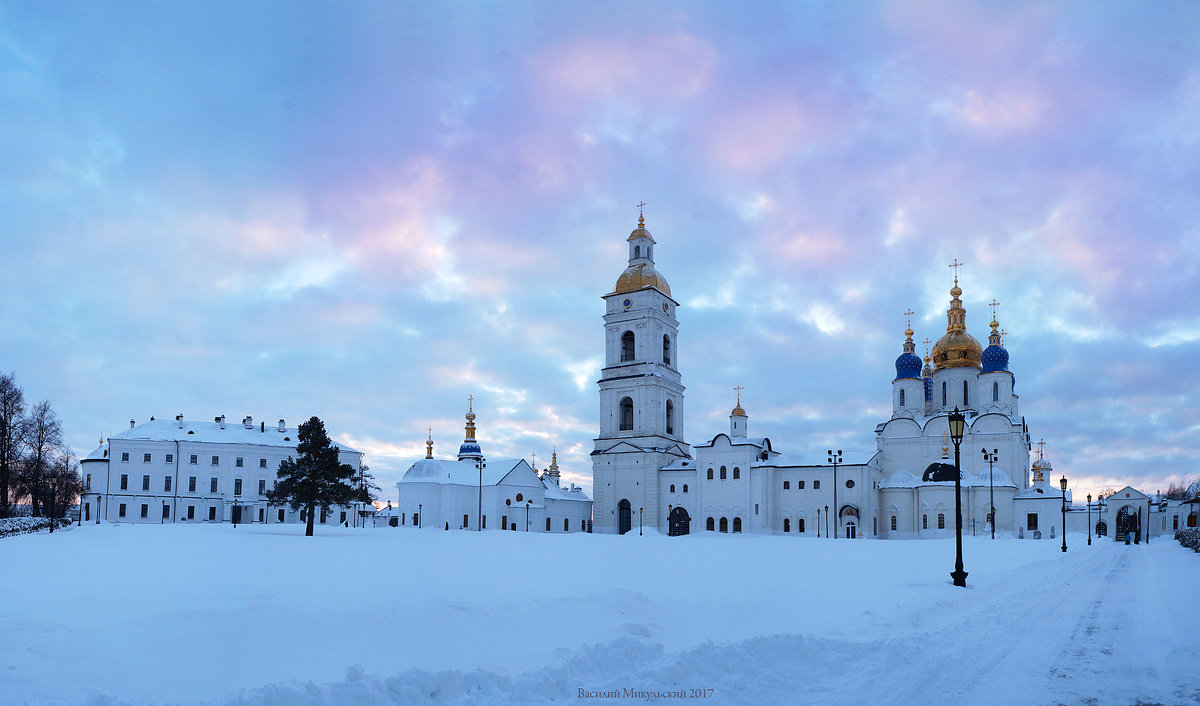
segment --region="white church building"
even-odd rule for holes
[[[955,469],[947,418],[957,409],[967,418],[960,456],[964,532],[990,533],[993,519],[998,532],[1030,538],[1061,534],[1064,513],[1071,531],[1087,531],[1086,506],[1078,506],[1041,472],[1051,469],[1043,454],[1031,469],[1031,438],[1019,408],[1015,382],[994,310],[986,349],[969,333],[956,270],[947,311],[947,329],[923,360],[916,355],[910,320],[891,385],[892,414],[875,427],[876,450],[858,457],[832,448],[819,459],[791,459],[773,439],[752,436],[740,394],[729,416],[729,429],[691,447],[686,440],[676,301],[664,276],[655,267],[655,242],[642,217],[627,239],[628,261],[611,292],[604,296],[605,362],[599,382],[600,428],[592,453],[595,532],[623,534],[646,526],[674,536],[699,531],[784,534],[805,537],[928,538],[954,535]],[[1166,530],[1163,504],[1156,505],[1141,497],[1100,517],[1101,505],[1093,503],[1093,532],[1121,518],[1122,536],[1143,526],[1130,519],[1139,502],[1154,533]]]
[[[556,452],[552,454],[551,464],[540,474],[525,459],[486,459],[476,437],[475,414],[471,405],[466,415],[465,437],[454,460],[434,458],[432,432],[426,443],[426,457],[412,464],[397,484],[397,504],[380,511],[375,522],[382,525],[444,530],[497,530],[557,533],[587,532],[591,521],[592,501],[579,486],[572,484],[562,488]]]

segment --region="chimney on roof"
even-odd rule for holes
[[[225,423],[226,419],[225,415],[222,415],[216,418],[216,420],[219,424],[219,428],[223,430],[225,429]]]
[[[260,433],[265,433],[265,421],[261,421],[260,424]]]
[[[253,425],[252,421],[252,417],[248,415],[243,420],[243,424],[246,429],[252,430]]]
[[[286,429],[285,424],[285,420],[281,418],[278,422],[278,426],[277,430],[280,432],[284,432]]]
[[[181,429],[183,428],[183,416],[182,414],[178,414],[175,419],[177,423],[178,428]]]
[[[134,419],[131,419],[130,422],[130,429],[131,429],[135,428],[136,424]]]

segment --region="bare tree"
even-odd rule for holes
[[[64,515],[66,511],[79,497],[83,489],[77,461],[72,453],[64,447],[59,447],[48,467],[44,482],[44,491],[42,495],[46,500],[48,507],[47,515],[53,520]],[[54,522],[51,522],[50,532],[54,532]]]
[[[45,494],[45,478],[48,474],[50,466],[63,446],[61,423],[48,400],[33,406],[25,419],[24,428],[24,452],[15,478],[18,497],[29,497],[33,516],[40,516]]]
[[[1191,485],[1181,481],[1177,482],[1179,483],[1170,483],[1167,490],[1163,495],[1164,498],[1171,500],[1180,500],[1187,499],[1187,492]]]
[[[23,390],[15,383],[15,377],[12,373],[0,374],[0,517],[7,516],[10,506],[10,485],[19,458],[23,437],[25,404]]]

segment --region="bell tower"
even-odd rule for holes
[[[654,241],[641,214],[637,226],[628,237],[629,263],[611,292],[605,295],[605,363],[599,383],[600,401],[600,433],[593,452],[593,531],[604,533],[622,533],[638,526],[639,516],[644,527],[666,528],[666,510],[658,508],[658,470],[677,459],[690,458],[690,450],[684,439],[684,388],[678,366],[678,324],[675,314],[677,304],[664,277],[654,267]]]

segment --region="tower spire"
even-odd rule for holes
[[[954,281],[954,285],[950,291],[952,298],[950,307],[947,311],[948,324],[947,325],[947,332],[965,331],[965,311],[962,306],[960,298],[962,291],[958,285],[957,269],[965,264],[955,260],[948,266],[955,270]]]
[[[465,416],[466,422],[464,440],[459,450],[458,460],[475,459],[482,459],[481,449],[476,439],[476,433],[475,422],[476,416],[473,410],[473,395],[468,397],[469,403],[469,409]]]
[[[429,427],[428,432],[428,437],[426,442],[427,450],[426,459],[433,459],[433,447],[434,443],[432,439],[432,429],[433,428]]]

